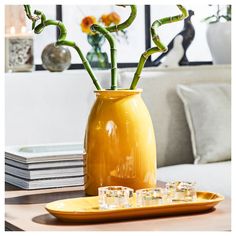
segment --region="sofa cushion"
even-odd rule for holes
[[[167,167],[157,168],[157,179],[161,181],[166,181],[166,182],[179,180],[184,181],[196,182],[196,188],[200,191],[206,191],[215,192],[221,194],[225,196],[231,196],[231,161],[224,162],[212,163],[205,164],[201,164],[197,165],[191,164],[175,165]]]
[[[213,84],[208,84],[180,85],[177,86],[177,91],[184,105],[187,121],[190,129],[193,153],[195,159],[194,164],[222,161],[231,159],[231,109],[231,88],[230,84],[223,83]]]
[[[208,83],[230,82],[230,66],[192,66],[164,69],[146,69],[142,74],[139,82],[138,87],[143,89],[142,97],[149,110],[154,125],[157,147],[157,167],[187,163],[193,163],[194,159],[191,144],[191,138],[184,111],[184,107],[180,99],[177,94],[176,89],[177,84]],[[120,84],[124,89],[129,87],[134,74],[133,69],[127,69],[123,70],[120,70]]]

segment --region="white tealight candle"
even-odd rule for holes
[[[14,35],[16,32],[16,30],[14,26],[13,26],[11,27],[10,28],[10,35]]]
[[[24,26],[21,27],[21,32],[22,34],[26,33],[26,27]]]

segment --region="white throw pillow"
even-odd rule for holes
[[[226,83],[219,83],[209,84],[204,84],[182,85],[177,85],[177,92],[184,105],[186,117],[190,129],[193,152],[195,160],[194,164],[199,164],[229,160],[231,159],[231,85]]]

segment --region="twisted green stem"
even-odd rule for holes
[[[110,32],[116,32],[122,30],[123,30],[131,25],[136,17],[137,13],[137,7],[134,5],[119,5],[117,6],[127,7],[125,6],[130,6],[131,10],[130,16],[129,16],[127,20],[126,20],[122,23],[120,24],[107,27],[105,28]]]
[[[35,27],[36,21],[40,19],[40,17],[39,16],[35,16],[31,14],[31,10],[30,5],[24,5],[24,8],[27,16],[32,22],[32,31]]]
[[[151,31],[152,39],[156,46],[156,47],[151,48],[144,52],[141,56],[135,73],[131,84],[130,89],[135,89],[138,82],[141,76],[142,71],[147,59],[153,54],[157,52],[165,52],[169,49],[160,41],[160,39],[157,33],[156,32],[157,28],[164,24],[172,23],[175,22],[180,21],[184,19],[188,16],[188,11],[181,5],[177,5],[182,14],[170,17],[167,17],[154,21],[151,27]]]
[[[60,30],[60,34],[58,39],[56,45],[63,45],[72,47],[76,50],[80,57],[85,68],[89,74],[92,79],[94,84],[98,90],[101,90],[102,88],[96,78],[89,63],[84,56],[82,52],[75,42],[70,41],[66,40],[67,32],[65,27],[63,23],[59,21],[53,20],[46,20],[45,15],[41,12],[36,10],[33,15],[31,14],[30,5],[24,5],[25,11],[27,16],[32,22],[32,29],[34,29],[34,32],[38,34],[42,32],[45,27],[51,25],[57,26]],[[187,10],[181,5],[176,5],[180,10],[182,14],[170,17],[163,18],[155,21],[152,25],[151,30],[152,39],[156,47],[151,48],[145,51],[141,56],[135,73],[133,79],[130,89],[135,89],[141,75],[144,66],[146,61],[153,53],[160,52],[164,52],[168,50],[166,46],[161,42],[159,37],[156,32],[157,28],[164,24],[180,21],[188,16]],[[90,29],[94,32],[98,32],[104,35],[108,41],[110,45],[111,55],[111,89],[113,90],[117,89],[117,56],[116,43],[113,37],[110,32],[116,32],[120,30],[123,30],[131,25],[135,18],[137,14],[137,9],[135,5],[120,5],[123,6],[130,6],[131,10],[130,15],[127,20],[120,24],[104,28],[96,24],[92,25]],[[41,23],[35,27],[36,22],[41,18]]]
[[[61,45],[73,47],[77,52],[79,55],[84,66],[91,78],[97,90],[102,90],[102,88],[97,79],[89,63],[82,53],[81,49],[77,46],[75,42],[70,41],[66,40],[67,35],[67,31],[64,25],[61,21],[51,20],[46,20],[46,16],[41,12],[37,10],[33,11],[36,16],[31,15],[30,5],[24,5],[25,11],[27,16],[33,23],[32,27],[34,30],[35,34],[40,34],[44,29],[46,27],[50,25],[54,25],[60,29],[60,34],[56,43],[56,45]],[[35,24],[37,20],[38,20],[41,19],[41,23],[39,24],[35,27]]]
[[[116,42],[114,38],[110,32],[116,32],[120,30],[123,30],[131,25],[135,18],[137,14],[137,8],[135,5],[119,5],[124,7],[129,6],[130,6],[131,10],[130,16],[129,16],[127,20],[120,24],[111,26],[105,28],[99,25],[95,24],[91,26],[91,30],[94,32],[98,32],[104,35],[104,36],[108,41],[110,45],[111,63],[111,90],[116,90],[117,88],[117,53]]]
[[[57,40],[58,41],[63,41],[65,40],[67,35],[67,31],[63,23],[59,21],[55,20],[46,20],[46,17],[41,11],[35,10],[34,13],[39,16],[40,16],[41,20],[41,23],[35,27],[34,31],[36,34],[40,34],[44,29],[47,26],[52,25],[57,26],[60,30],[60,34]]]
[[[90,65],[88,61],[84,56],[80,48],[80,47],[77,46],[75,42],[66,40],[59,40],[61,41],[57,41],[56,44],[57,46],[61,45],[73,47],[77,52],[78,53],[85,68],[90,76],[91,80],[92,78],[93,83],[95,86],[97,90],[102,90],[102,88],[100,84],[96,78]]]
[[[131,84],[130,89],[133,90],[135,89],[138,82],[141,76],[142,71],[147,59],[153,54],[158,52],[162,52],[162,50],[161,50],[157,47],[153,47],[151,48],[150,48],[144,52],[141,56],[135,73],[134,72],[134,76]]]
[[[117,88],[117,53],[116,42],[114,38],[110,32],[105,28],[97,24],[93,24],[90,28],[93,32],[98,32],[102,34],[108,41],[110,45],[111,63],[111,90],[116,90]]]

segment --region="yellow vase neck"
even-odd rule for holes
[[[130,90],[126,89],[128,90],[122,89],[124,90],[103,90],[95,91],[96,96],[100,98],[107,98],[112,99],[125,97],[133,95],[137,95],[142,93],[142,89],[132,90]]]

